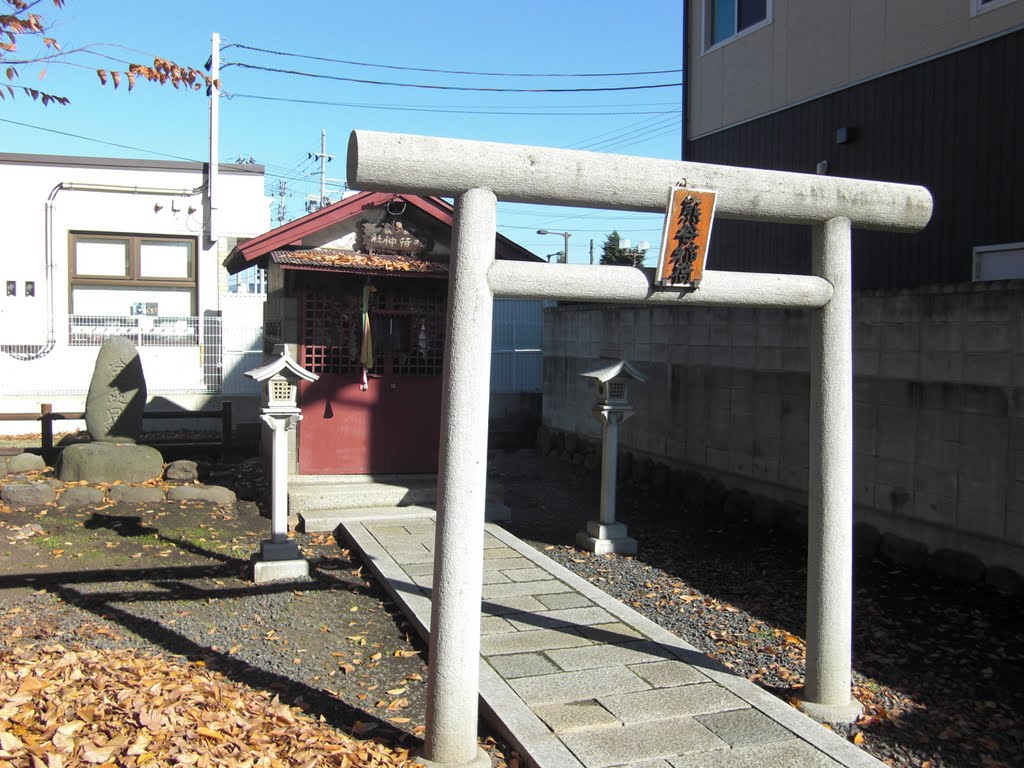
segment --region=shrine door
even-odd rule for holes
[[[304,382],[300,389],[300,405],[303,417],[298,427],[299,471],[304,474],[369,474],[436,473],[438,460],[445,311],[447,281],[442,279],[373,278],[367,302],[373,364],[366,372],[365,382],[359,353],[363,340],[363,289],[367,279],[318,274],[304,286],[303,299],[301,364],[320,377],[316,382]]]

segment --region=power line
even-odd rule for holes
[[[148,149],[102,140],[90,137],[40,126],[23,123],[16,121],[3,118],[0,118],[0,122],[2,122],[64,136],[129,150],[151,154],[174,159],[192,162],[202,162],[192,158],[174,155]]]
[[[417,83],[404,83],[363,79],[262,66],[241,62],[228,62],[221,65],[222,70],[231,65],[253,70],[312,78],[371,85],[432,90],[507,93],[586,93],[645,90],[678,87],[682,87],[682,82],[639,85],[632,85],[574,88],[505,88],[474,86],[457,86]]]
[[[675,114],[679,110],[669,111],[637,111],[633,110],[615,111],[522,111],[482,107],[454,107],[450,108],[440,107],[418,107],[407,105],[395,105],[345,102],[268,96],[259,94],[235,93],[222,91],[221,95],[230,100],[235,98],[277,102],[380,110],[391,111],[460,114],[510,116],[582,116],[645,115],[662,115]],[[538,107],[521,107],[520,110],[541,110],[550,108]],[[601,109],[598,107],[579,107],[579,109]]]
[[[625,77],[670,74],[682,74],[682,69],[657,70],[629,72],[593,73],[519,73],[451,70],[379,64],[279,51],[247,45],[238,43],[222,46],[222,51],[232,47],[286,57],[290,57],[371,68],[439,74],[497,77],[518,77],[523,78],[542,77],[546,78],[579,77]]]

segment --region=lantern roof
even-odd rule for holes
[[[621,361],[610,363],[606,361],[601,367],[583,372],[579,375],[586,377],[592,378],[604,383],[617,378],[631,378],[642,383],[647,381],[647,377],[638,370],[629,362],[625,360],[619,360]]]
[[[281,344],[274,347],[279,356],[264,365],[245,372],[245,375],[257,381],[264,381],[284,371],[288,371],[295,377],[308,381],[314,381],[318,379],[318,375],[307,370],[300,365],[292,358],[285,345]]]

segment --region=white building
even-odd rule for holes
[[[211,181],[205,163],[0,153],[0,170],[5,182],[0,193],[5,238],[0,253],[0,413],[39,413],[40,403],[51,403],[55,411],[82,411],[99,344],[110,335],[130,335],[139,347],[151,402],[190,409],[215,406],[225,396],[255,397],[254,388],[245,386],[240,373],[259,361],[263,295],[244,289],[247,282],[229,278],[220,263],[238,241],[267,231],[270,199],[264,196],[263,166],[221,164],[215,177],[216,205],[210,205]],[[0,429],[8,433],[38,430],[34,422],[0,422]]]

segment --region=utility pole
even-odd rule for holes
[[[277,220],[279,225],[283,225],[285,222],[287,213],[285,200],[287,187],[287,182],[283,179],[279,179],[278,192],[279,200],[277,214]]]
[[[590,238],[589,247],[589,262],[592,266],[594,263],[594,240]]]
[[[322,128],[321,139],[321,151],[318,153],[307,153],[308,159],[319,158],[320,162],[320,195],[318,200],[314,203],[311,201],[307,202],[307,210],[311,212],[324,207],[328,204],[326,193],[326,163],[334,159],[334,155],[328,155],[326,149],[326,130]]]
[[[211,55],[208,67],[212,83],[208,90],[210,102],[209,164],[207,191],[209,210],[207,218],[207,235],[210,243],[215,243],[217,238],[215,223],[216,204],[217,202],[216,193],[219,165],[219,65],[220,37],[219,33],[211,33]]]

